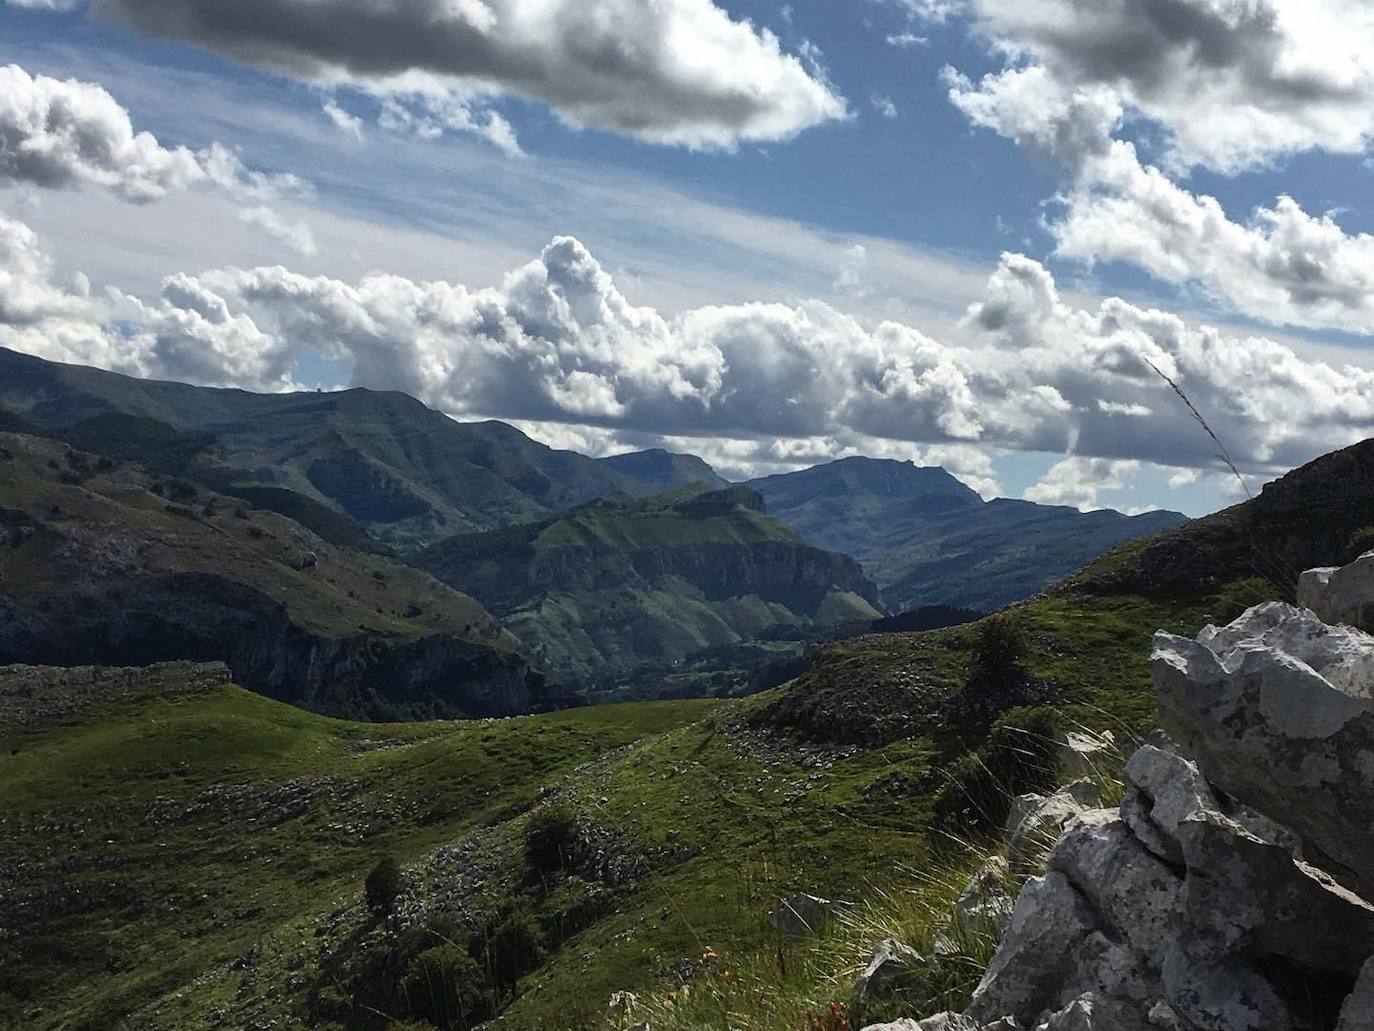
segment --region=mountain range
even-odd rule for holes
[[[460,423],[403,394],[362,390],[265,394],[138,379],[0,349],[0,427],[117,463],[124,485],[158,498],[181,491],[191,512],[245,510],[252,520],[274,516],[302,554],[341,550],[326,568],[421,567],[452,588],[449,600],[495,621],[514,666],[605,698],[737,692],[759,686],[754,671],[775,663],[785,673],[809,645],[858,629],[893,611],[990,610],[1037,593],[1110,547],[1183,521],[1174,512],[1127,516],[983,498],[942,469],[858,457],[733,487],[698,457],[654,450],[597,459],[548,447],[500,422]],[[224,658],[242,683],[330,711],[369,715],[471,711],[453,684],[387,698],[373,690],[380,673],[337,678],[316,658],[305,680],[290,672],[298,660],[271,651],[248,662],[240,644],[208,649],[203,631],[164,617],[138,632],[108,627],[87,635],[88,661]],[[233,616],[218,612],[247,637],[264,638],[268,608],[288,603],[285,592],[266,587],[254,542],[221,555],[192,541],[192,528],[219,533],[215,519],[168,521],[155,502],[123,507],[102,532],[172,557],[124,569],[94,561],[75,578],[86,595],[120,589],[121,605],[152,611],[169,574],[211,576],[235,585]],[[433,602],[378,600],[370,577],[341,607],[316,598],[277,621],[325,650],[337,668],[390,668],[354,658],[354,649],[397,656],[401,638],[463,638],[471,619],[417,621],[410,611],[433,612]],[[0,586],[35,629],[7,636],[12,659],[57,654],[34,611],[35,597]],[[515,711],[535,704],[521,687],[481,701],[476,711]],[[312,626],[296,614],[361,608],[375,618]],[[16,500],[13,511],[53,532],[54,520]],[[71,591],[59,584],[41,604],[71,611]],[[318,595],[322,576],[292,569]],[[396,610],[404,628],[373,625]],[[102,548],[88,526],[82,538],[94,553]],[[86,492],[108,490],[98,471]]]
[[[796,472],[754,480],[748,485],[763,497],[770,512],[817,546],[853,555],[877,583],[888,606],[897,612],[928,606],[953,606],[989,612],[1036,594],[1121,542],[1147,537],[1186,521],[1181,513],[1156,511],[1130,517],[1109,509],[1090,512],[1011,499],[986,500],[942,468],[856,457]]]

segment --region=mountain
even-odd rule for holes
[[[878,593],[853,560],[808,545],[797,534],[767,514],[760,496],[740,486],[717,491],[700,484],[642,500],[619,494],[587,505],[558,518],[494,533],[450,538],[416,555],[415,561],[445,582],[483,602],[523,642],[528,652],[551,671],[581,679],[626,671],[640,665],[671,666],[696,653],[814,626],[841,626],[877,617]]]
[[[692,455],[672,453],[661,449],[643,451],[601,458],[600,464],[643,485],[655,493],[665,492],[695,483],[703,484],[714,489],[723,489],[731,485],[717,474],[704,460]]]
[[[863,458],[850,458],[794,473],[772,476],[749,483],[765,500],[771,513],[818,546],[854,556],[879,586],[888,605],[898,611],[936,604],[990,611],[1039,592],[1121,542],[1148,536],[1185,521],[1187,517],[1173,512],[1153,512],[1131,517],[1112,511],[1080,512],[1076,509],[1003,499],[988,502],[943,469],[917,467],[911,463]]]
[[[520,655],[517,643],[476,601],[397,561],[335,545],[292,520],[178,478],[150,472],[140,466],[82,452],[54,440],[0,433],[0,663],[135,665],[175,659],[227,661],[239,683],[269,695],[328,712],[378,717],[506,714],[547,708],[554,701],[548,682]]]
[[[375,540],[406,550],[457,533],[490,530],[542,518],[616,491],[651,493],[638,478],[580,454],[552,449],[499,422],[459,423],[404,394],[358,389],[327,393],[261,394],[131,378],[86,367],[57,364],[0,348],[0,407],[43,431],[143,433],[158,425],[181,436],[180,472],[227,492],[286,488],[355,521]]]
[[[1124,752],[1098,756],[1108,788],[1130,747],[1159,723],[1149,666],[1151,636],[1161,628],[1187,637],[1260,601],[1291,596],[1298,567],[1339,564],[1374,541],[1374,441],[1316,461],[1269,486],[1252,502],[1117,548],[1049,591],[981,622],[924,632],[874,634],[822,646],[787,687],[739,700],[594,706],[510,720],[373,725],[327,720],[238,689],[224,669],[179,665],[146,670],[0,669],[0,968],[0,1027],[35,1029],[282,1027],[383,1029],[406,1021],[469,1028],[495,1014],[493,1028],[604,1028],[613,996],[658,1031],[696,1031],[704,1027],[806,1028],[838,1002],[852,1026],[965,1008],[992,950],[990,942],[949,935],[950,908],[960,898],[1001,834],[1014,799],[1084,776],[1059,743],[1067,733],[1114,732]],[[767,918],[800,893],[861,904],[817,941],[780,936]],[[853,981],[886,938],[927,957],[887,996],[872,1000]],[[368,908],[364,884],[382,856],[402,869],[393,909]],[[1306,967],[1272,962],[1269,974],[1306,998]],[[436,1017],[436,1006],[464,991],[481,1009]],[[1077,779],[1077,799],[1094,787]]]

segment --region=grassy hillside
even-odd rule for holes
[[[0,433],[0,596],[0,660],[64,664],[149,662],[170,659],[224,659],[252,686],[281,697],[339,711],[432,710],[459,713],[483,691],[519,690],[530,669],[518,652],[517,643],[478,603],[417,570],[380,555],[366,555],[332,545],[286,517],[216,494],[183,479],[149,473],[140,467],[82,453],[55,441]]]
[[[897,612],[936,604],[990,611],[1036,594],[1122,542],[1149,536],[1185,521],[1178,513],[1158,512],[1129,517],[1113,511],[1082,513],[1075,509],[1004,499],[988,502],[941,468],[921,468],[905,462],[852,458],[794,473],[768,477],[749,484],[765,498],[770,512],[819,546],[856,557],[881,589],[886,603]]]
[[[616,490],[649,491],[637,478],[581,455],[547,448],[501,422],[459,423],[403,394],[362,390],[271,395],[135,379],[84,367],[61,365],[0,348],[0,406],[45,429],[81,433],[112,413],[157,422],[197,442],[178,471],[204,478],[223,490],[246,486],[286,488],[325,505],[365,526],[375,539],[402,548],[421,545],[455,533],[493,529],[543,517]]]
[[[276,1008],[285,1012],[319,976],[318,958],[327,949],[357,947],[348,936],[369,930],[347,907],[357,902],[365,875],[383,854],[414,862],[468,836],[495,833],[534,806],[541,787],[646,734],[660,733],[709,713],[710,703],[693,702],[594,709],[507,721],[373,726],[329,720],[239,690],[222,667],[181,664],[140,671],[0,669],[0,927],[0,1026],[26,1029],[139,1027],[207,1027],[229,1011]]]
[[[479,599],[503,621],[540,663],[557,674],[583,680],[652,667],[661,675],[697,652],[794,635],[813,627],[864,623],[876,617],[876,594],[853,561],[818,550],[764,512],[756,495],[741,487],[716,492],[698,484],[646,500],[620,495],[581,507],[560,518],[493,534],[457,537],[418,554],[416,561],[447,583]]]

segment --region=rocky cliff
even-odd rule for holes
[[[760,496],[741,486],[717,491],[694,487],[645,500],[617,496],[586,506],[558,519],[498,533],[453,538],[421,553],[416,561],[444,582],[478,599],[509,626],[544,664],[554,671],[576,673],[653,661],[675,661],[698,649],[735,644],[782,628],[857,623],[874,619],[880,604],[876,590],[853,559],[810,546],[766,513]]]
[[[3,433],[0,437],[0,663],[133,666],[173,660],[226,661],[238,682],[264,694],[334,713],[389,718],[408,716],[504,715],[538,711],[556,703],[552,686],[517,650],[516,643],[478,603],[397,562],[335,546],[290,520],[179,480],[151,475],[136,466],[96,458],[51,440]]]
[[[1374,638],[1357,627],[1374,598],[1374,552],[1346,568],[1312,570],[1301,577],[1298,607],[1276,601],[1258,605],[1225,628],[1208,627],[1195,640],[1162,633],[1155,640],[1152,666],[1164,731],[1132,756],[1125,769],[1125,796],[1119,808],[1079,810],[1051,850],[1043,874],[1025,882],[1000,945],[966,1012],[882,1026],[891,1031],[1149,1031],[1367,1031],[1374,1026],[1374,779],[1369,759],[1374,741]]]

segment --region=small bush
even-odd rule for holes
[[[1019,620],[1012,614],[1002,613],[987,618],[978,626],[973,651],[974,674],[999,680],[1005,680],[1024,675],[1029,649],[1028,638]]]
[[[396,903],[404,889],[404,876],[397,862],[393,857],[388,856],[381,859],[365,879],[364,896],[367,907],[377,918],[389,917],[394,911]]]
[[[935,799],[934,810],[939,826],[968,832],[999,831],[1005,823],[1012,800],[1018,795],[1049,790],[1057,783],[1057,728],[1055,714],[1045,709],[1012,710],[999,719],[980,748],[959,760],[952,769],[947,782]]]
[[[1374,526],[1368,526],[1356,531],[1349,540],[1346,551],[1346,561],[1352,562],[1364,554],[1374,549]]]
[[[542,932],[528,903],[522,902],[511,906],[494,922],[486,938],[484,951],[491,976],[499,991],[513,993],[520,977],[539,966],[543,960],[545,951]]]
[[[467,1029],[486,1017],[490,1011],[487,979],[480,965],[463,949],[453,943],[445,943],[416,955],[409,963],[403,981],[403,989],[409,1014],[442,1029]]]
[[[556,803],[544,807],[532,813],[525,825],[524,836],[524,854],[528,873],[536,879],[545,874],[561,871],[576,862],[578,846],[578,830],[576,814],[567,805]]]

